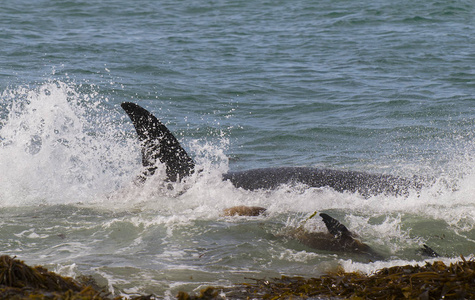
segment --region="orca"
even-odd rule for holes
[[[368,245],[358,240],[356,235],[348,230],[346,227],[337,220],[325,213],[319,213],[329,233],[317,232],[309,232],[303,228],[303,224],[309,219],[313,217],[316,213],[316,212],[306,220],[297,228],[292,231],[290,236],[296,239],[303,244],[314,249],[326,251],[351,253],[359,255],[369,259],[373,261],[378,260],[385,260],[384,256],[376,251]],[[424,244],[422,248],[417,251],[420,255],[435,258],[441,256],[431,248]]]
[[[288,236],[297,240],[302,244],[314,249],[318,250],[336,252],[342,252],[356,254],[374,260],[382,260],[385,258],[379,253],[366,244],[357,239],[355,234],[351,232],[342,224],[337,220],[325,213],[320,213],[320,215],[328,231],[329,232],[310,232],[303,228],[303,224],[297,228],[289,232]]]
[[[193,173],[195,166],[194,162],[187,154],[173,134],[169,131],[167,127],[148,111],[138,105],[129,102],[125,102],[120,105],[126,112],[132,121],[137,133],[141,145],[142,159],[142,164],[145,168],[144,172],[141,176],[140,181],[144,181],[150,176],[154,174],[157,168],[157,158],[166,168],[166,174],[169,181],[175,182],[179,181]]]
[[[285,230],[280,235],[284,237],[294,239],[307,246],[316,250],[351,253],[363,256],[372,260],[382,260],[383,256],[374,250],[369,246],[356,239],[356,235],[352,233],[342,224],[337,220],[325,213],[319,213],[328,231],[329,232],[313,232],[307,231],[304,227],[305,223],[316,215],[316,212],[304,221],[296,228],[292,228]],[[262,207],[252,206],[245,206],[241,205],[228,208],[223,211],[223,216],[245,216],[252,217],[266,214],[266,209]],[[424,244],[425,249],[431,249]],[[430,255],[427,252],[422,254]]]
[[[383,255],[376,251],[368,245],[357,239],[357,235],[351,232],[340,222],[326,213],[319,213],[326,227],[328,232],[315,232],[306,230],[304,226],[307,221],[315,216],[318,212],[315,212],[305,220],[296,228],[288,228],[284,230],[277,236],[280,237],[290,238],[296,240],[302,244],[316,250],[333,252],[348,253],[355,254],[373,261],[386,259]],[[266,209],[262,207],[252,206],[245,206],[241,205],[228,208],[224,210],[222,216],[228,217],[239,216],[245,216],[252,217],[261,216],[266,214]],[[432,258],[441,256],[431,248],[424,244],[423,247],[418,249],[417,253],[423,256],[432,257]]]
[[[382,174],[373,174],[362,172],[306,167],[280,167],[276,168],[265,168],[240,171],[232,171],[222,175],[223,180],[231,182],[235,187],[247,190],[274,189],[283,184],[293,184],[300,183],[314,188],[329,187],[339,192],[356,192],[366,197],[378,194],[385,194],[400,195],[407,194],[411,188],[420,188],[420,184],[417,180]],[[146,109],[134,103],[125,102],[120,105],[129,116],[134,126],[141,144],[142,164],[145,170],[139,179],[143,182],[156,171],[158,162],[165,164],[167,180],[171,182],[178,182],[189,176],[195,172],[195,163],[168,128]]]

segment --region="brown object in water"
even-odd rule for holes
[[[241,205],[243,206],[236,206],[229,208],[225,209],[223,212],[223,216],[258,216],[263,214],[266,210],[266,209],[262,207],[252,206],[245,206]]]

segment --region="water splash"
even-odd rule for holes
[[[0,169],[2,176],[0,183],[0,206],[17,206],[33,204],[64,204],[82,202],[95,202],[104,200],[103,195],[115,189],[130,177],[128,165],[133,166],[135,157],[128,155],[134,146],[123,138],[124,134],[116,123],[117,118],[112,111],[100,107],[105,101],[95,93],[78,93],[81,86],[59,82],[48,82],[35,87],[21,87],[3,92],[1,96],[6,113],[1,125]],[[92,110],[94,114],[94,119],[89,115]]]

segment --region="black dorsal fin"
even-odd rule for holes
[[[337,238],[346,237],[352,237],[352,235],[350,231],[342,224],[337,220],[330,216],[324,213],[319,214],[322,218],[329,232]]]
[[[420,250],[419,250],[421,254],[431,257],[440,257],[440,255],[431,248],[428,246],[424,244],[422,249],[421,247]]]
[[[147,110],[136,104],[128,102],[121,103],[121,106],[126,112],[132,121],[141,143],[142,151],[142,165],[147,168],[145,176],[152,175],[156,169],[157,158],[162,163],[166,165],[166,172],[168,180],[176,182],[193,173],[195,164],[172,133],[168,130],[169,129]]]

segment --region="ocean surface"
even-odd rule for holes
[[[152,294],[171,299],[179,290],[192,292],[209,285],[226,285],[282,275],[314,277],[342,266],[346,271],[370,272],[393,265],[422,264],[431,260],[416,251],[425,243],[441,255],[445,263],[475,254],[475,38],[475,2],[471,0],[388,1],[334,0],[253,1],[237,0],[184,1],[120,0],[98,1],[18,1],[3,1],[0,14],[0,253],[15,256],[31,265],[39,264],[67,276],[89,275],[116,295]],[[219,179],[225,171],[280,166],[306,166],[396,175],[424,181],[424,187],[399,196],[378,195],[367,198],[350,192],[340,193],[327,188],[310,188],[300,185],[286,185],[272,191],[245,191]],[[133,125],[119,105],[126,100],[147,108],[170,128],[203,172],[169,190],[162,171],[140,187],[131,183],[142,170],[140,148]],[[304,246],[285,235],[289,228],[297,227],[315,211],[326,213],[338,219],[365,242],[384,255],[386,260],[373,262],[353,254],[320,251]],[[256,205],[268,208],[268,215],[258,217],[222,217],[222,209],[237,205]],[[307,221],[308,230],[326,231],[319,217]]]

